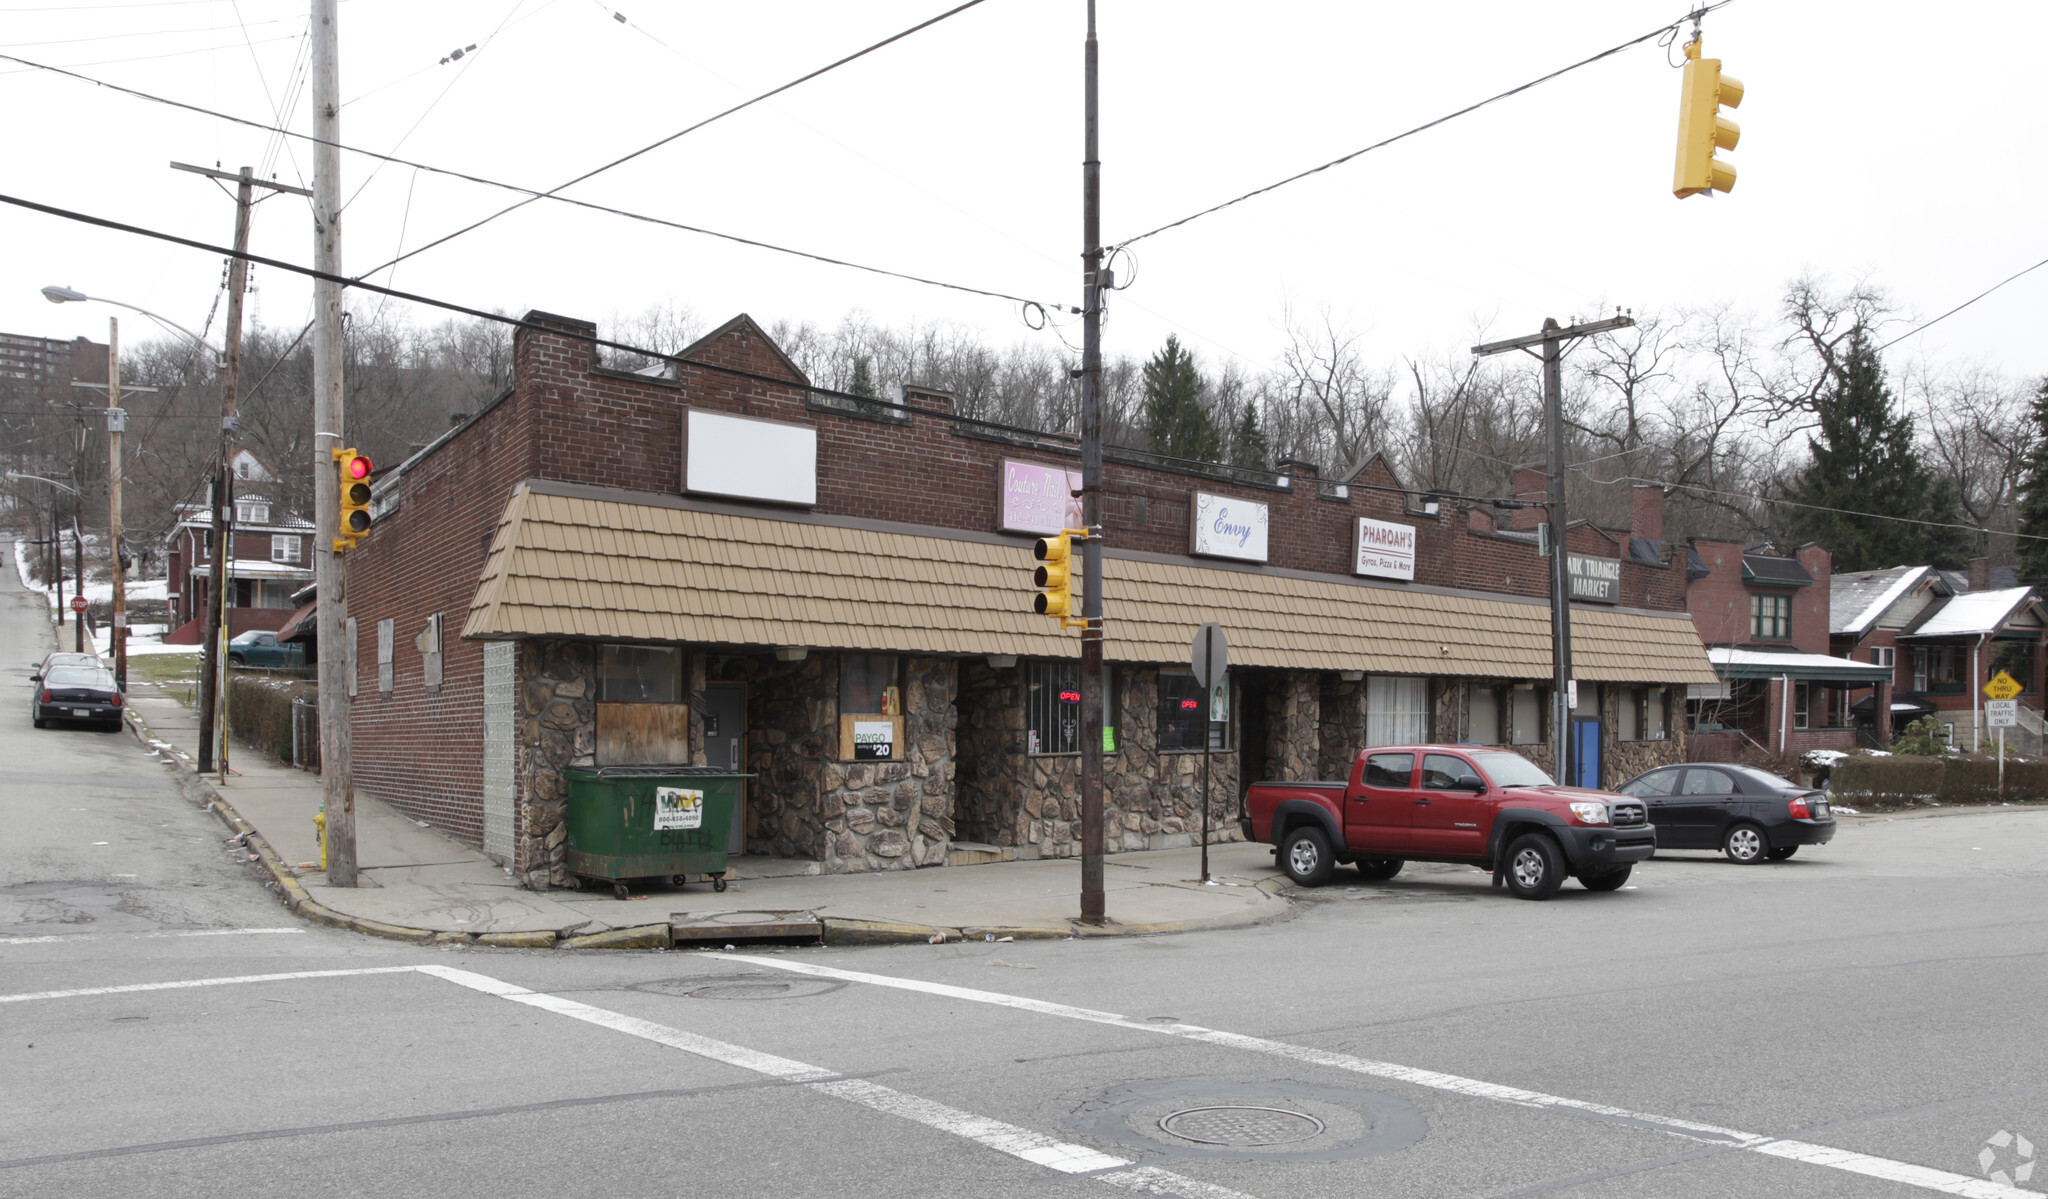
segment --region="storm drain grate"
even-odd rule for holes
[[[1263,1147],[1302,1141],[1318,1135],[1326,1129],[1323,1121],[1305,1113],[1286,1109],[1243,1105],[1227,1105],[1187,1109],[1169,1114],[1158,1121],[1160,1128],[1171,1135],[1201,1144],[1241,1148]]]

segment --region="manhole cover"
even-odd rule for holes
[[[704,999],[756,999],[787,995],[792,989],[791,984],[772,982],[735,982],[716,984],[695,989],[687,992],[688,997]]]
[[[1201,1144],[1243,1148],[1271,1146],[1305,1140],[1322,1133],[1325,1128],[1323,1121],[1305,1113],[1279,1108],[1231,1105],[1188,1109],[1173,1113],[1159,1120],[1159,1127],[1172,1135]]]

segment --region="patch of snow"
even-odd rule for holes
[[[2025,596],[2031,593],[2031,588],[2021,587],[2000,590],[1967,593],[1954,597],[1925,623],[1913,631],[1914,636],[1975,634],[1995,631]]]
[[[1861,815],[1860,810],[1848,807],[1838,804],[1833,804],[1830,808],[1831,812],[1836,814],[1851,815]]]

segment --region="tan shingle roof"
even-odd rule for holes
[[[1028,611],[1030,562],[1022,546],[551,494],[522,485],[509,503],[462,635],[477,638],[561,636],[975,655],[1073,656],[1079,637]],[[1549,676],[1548,608],[1537,603],[1406,590],[1112,555],[1105,560],[1105,597],[1111,607],[1105,655],[1114,662],[1183,661],[1194,629],[1211,618],[1224,624],[1233,665],[1527,679]],[[1657,683],[1713,682],[1717,679],[1689,618],[1581,609],[1573,617],[1575,675],[1588,680]]]

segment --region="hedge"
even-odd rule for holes
[[[1936,802],[1943,804],[1973,804],[1999,801],[1997,757],[1974,755],[1924,756],[1894,755],[1881,757],[1850,756],[1840,759],[1833,767],[1830,790],[1840,801],[1877,807],[1899,807]],[[2007,758],[2003,799],[2008,800],[2048,800],[2048,760]]]
[[[289,765],[292,761],[292,706],[295,699],[317,700],[318,682],[268,675],[253,675],[231,672],[228,693],[228,716],[230,728],[239,739]]]

